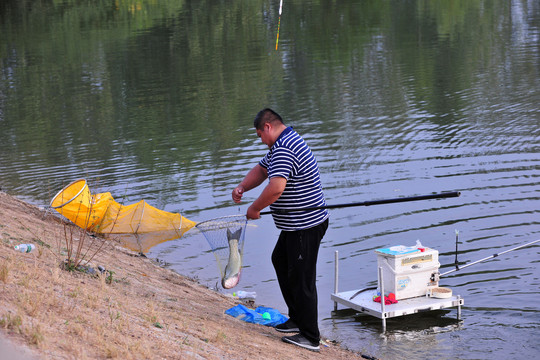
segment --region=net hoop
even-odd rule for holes
[[[212,231],[229,228],[232,224],[233,225],[244,227],[247,223],[247,219],[246,219],[245,215],[230,215],[203,221],[198,223],[194,226],[204,233],[206,231]]]
[[[85,179],[78,179],[66,186],[56,194],[53,198],[50,203],[51,208],[55,209],[63,207],[73,201],[81,195],[86,188],[87,190],[87,184]],[[77,192],[77,194],[67,201],[59,205],[55,206],[52,205],[55,201],[65,190],[79,182],[83,182],[84,184],[81,189]]]

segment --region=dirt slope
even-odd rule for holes
[[[319,354],[281,342],[281,335],[271,328],[243,322],[224,314],[225,310],[237,304],[237,300],[211,290],[170,270],[159,267],[155,262],[117,246],[114,242],[88,236],[78,229],[65,224],[56,217],[0,191],[0,338],[0,354],[7,354],[6,341],[18,353],[40,359],[99,359],[106,358],[131,359],[360,359],[361,355],[347,351],[330,342],[322,346]],[[101,249],[91,261],[92,266],[100,265],[108,270],[103,274],[91,275],[78,271],[67,271],[60,268],[67,255],[67,241],[73,240],[75,250],[81,238],[89,255]],[[21,243],[37,243],[37,249],[27,255],[16,251],[12,247]]]

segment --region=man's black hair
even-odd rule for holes
[[[261,110],[256,116],[254,120],[254,125],[255,129],[261,129],[264,124],[266,123],[278,121],[283,124],[283,120],[280,115],[276,113],[276,112],[269,108],[264,108],[266,109]]]

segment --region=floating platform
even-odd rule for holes
[[[367,290],[360,293],[352,299],[350,298],[359,291],[354,290],[331,294],[331,299],[336,303],[342,304],[347,307],[383,320],[383,327],[385,327],[385,319],[406,315],[454,307],[458,307],[458,320],[460,317],[461,307],[465,301],[458,295],[443,299],[424,296],[400,300],[397,303],[383,306],[378,302],[373,301],[373,297],[377,295],[377,290]]]
[[[379,293],[376,288],[369,288],[361,290],[353,290],[342,292],[338,292],[338,253],[336,250],[335,257],[335,274],[334,293],[330,295],[334,303],[334,307],[336,311],[338,303],[347,307],[372,316],[382,319],[383,331],[386,331],[386,319],[418,313],[437,310],[454,307],[457,307],[457,319],[460,320],[461,316],[461,307],[464,303],[464,299],[459,294],[444,298],[438,298],[425,295],[398,300],[397,303],[387,305],[383,302],[376,302],[372,299]],[[384,288],[384,283],[383,268],[379,266],[378,271],[380,288]]]

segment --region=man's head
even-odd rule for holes
[[[255,118],[254,122],[254,126],[256,130],[257,136],[260,137],[262,142],[271,148],[281,133],[286,127],[283,122],[282,118],[275,112],[269,108],[265,108],[259,112]]]
[[[282,120],[281,116],[271,109],[270,108],[266,108],[262,110],[256,115],[256,116],[254,120],[254,126],[256,130],[262,130],[264,126],[265,123],[271,123],[278,122],[282,124],[283,124],[283,120]]]

